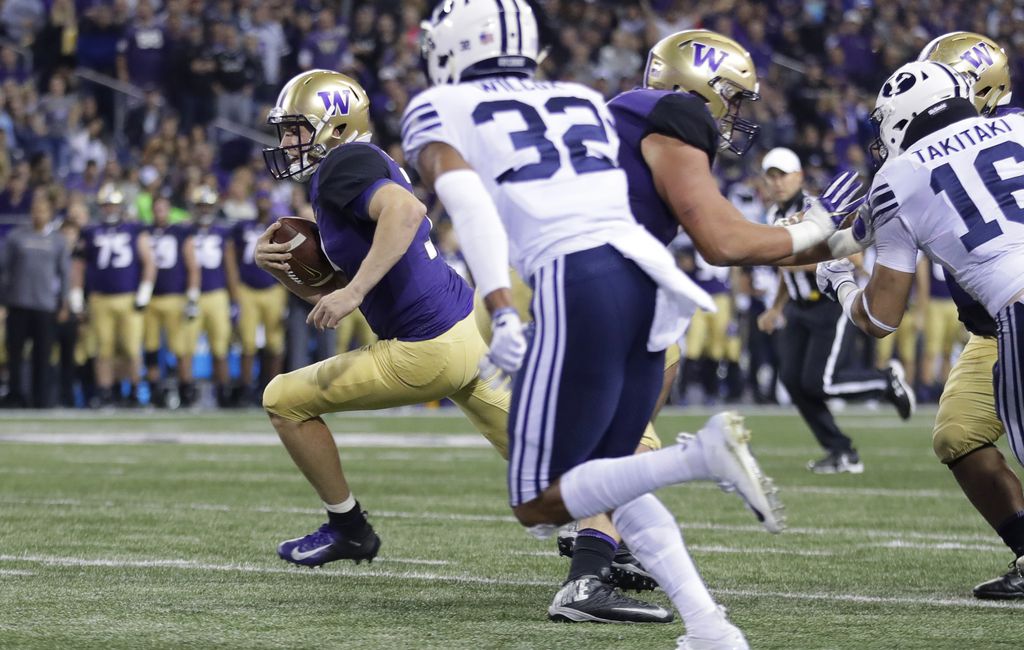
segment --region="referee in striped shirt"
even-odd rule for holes
[[[909,418],[913,409],[913,395],[903,376],[902,368],[896,360],[884,371],[875,370],[872,363],[856,363],[856,329],[848,323],[839,304],[824,297],[818,292],[815,275],[816,264],[797,267],[784,267],[780,275],[780,284],[774,304],[758,318],[758,327],[769,334],[782,325],[779,338],[779,377],[801,415],[824,450],[826,456],[807,465],[815,473],[829,474],[842,472],[861,473],[864,467],[851,439],[840,430],[826,403],[832,397],[851,399],[883,398],[893,403],[903,418]],[[797,155],[789,149],[777,148],[767,153],[761,163],[772,203],[765,222],[782,225],[803,209],[804,198],[802,165]]]

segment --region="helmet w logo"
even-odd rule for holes
[[[979,70],[992,65],[994,61],[991,53],[988,48],[987,44],[983,42],[979,42],[978,44],[961,54],[960,58],[970,64],[974,69]]]
[[[344,89],[332,91],[319,91],[317,94],[323,103],[325,112],[325,117],[330,117],[336,115],[347,115],[349,111],[351,96],[349,89]]]
[[[694,66],[699,67],[706,64],[713,72],[717,72],[729,53],[696,41],[694,44]]]

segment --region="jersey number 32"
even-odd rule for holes
[[[517,112],[526,125],[525,129],[509,133],[512,145],[517,151],[532,148],[539,154],[539,161],[506,170],[497,176],[497,183],[507,183],[544,180],[552,177],[563,165],[562,156],[553,142],[546,137],[548,126],[539,111],[529,104],[517,100],[508,99],[485,102],[477,106],[472,115],[475,124],[480,125],[494,120],[496,114],[503,112]],[[577,123],[570,126],[563,134],[562,141],[569,153],[569,161],[576,173],[580,174],[613,169],[617,166],[609,157],[588,149],[587,142],[610,144],[599,110],[589,100],[577,97],[551,97],[543,106],[548,115],[565,114],[572,108],[584,109],[592,113],[597,123]]]

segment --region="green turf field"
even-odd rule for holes
[[[671,649],[682,626],[615,626],[550,624],[544,612],[568,565],[555,554],[554,543],[532,540],[513,522],[506,504],[503,463],[452,410],[439,416],[413,410],[409,415],[332,417],[351,484],[385,542],[373,565],[334,564],[317,571],[286,566],[273,552],[278,541],[310,532],[323,520],[317,501],[259,414],[97,416],[77,413],[4,417],[0,429],[0,648],[398,648]],[[782,413],[748,417],[758,458],[780,486],[791,529],[778,537],[762,532],[737,499],[701,483],[663,490],[660,495],[681,521],[685,537],[706,580],[755,648],[815,649],[820,648],[1020,648],[1023,605],[973,601],[969,588],[1002,572],[1011,558],[930,452],[930,413],[903,425],[893,417],[861,413],[842,416],[868,467],[864,476],[812,476],[803,465],[818,453],[799,419]],[[658,427],[667,442],[680,430],[697,428],[704,418],[665,414]],[[668,606],[660,591],[651,597]]]

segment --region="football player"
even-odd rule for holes
[[[424,25],[423,54],[432,86],[409,103],[402,120],[403,149],[452,217],[468,265],[492,317],[492,339],[488,360],[506,373],[516,373],[509,427],[512,456],[508,467],[511,508],[520,522],[539,535],[549,535],[557,525],[609,512],[619,533],[678,608],[688,629],[678,647],[747,648],[745,639],[716,606],[687,554],[674,517],[650,491],[674,483],[713,478],[733,485],[764,518],[774,517],[761,475],[747,449],[740,417],[719,413],[695,437],[668,449],[633,455],[661,389],[665,348],[683,333],[686,318],[698,308],[714,309],[711,298],[677,269],[670,254],[631,216],[626,176],[618,166],[619,143],[602,96],[579,84],[534,80],[538,50],[537,24],[529,3],[513,0],[501,3],[447,2],[438,6]],[[536,333],[528,344],[512,302],[508,272],[510,242],[516,270],[534,286],[533,309]],[[555,618],[579,615],[570,605],[582,595],[608,587],[595,576],[581,576],[567,582],[548,611]],[[823,240],[834,229],[833,215],[820,205],[795,235],[800,246]],[[794,237],[782,229],[764,236],[786,238],[785,247],[774,241],[781,257],[794,251]],[[655,320],[655,296],[661,292],[659,315]],[[695,149],[707,168],[708,154]]]
[[[410,405],[449,397],[503,456],[507,455],[508,390],[495,389],[477,367],[487,350],[474,325],[471,289],[438,255],[429,238],[430,223],[404,172],[385,152],[370,143],[369,100],[356,81],[335,71],[311,70],[295,77],[283,87],[267,120],[280,134],[280,146],[263,151],[271,175],[307,183],[325,255],[349,280],[345,288],[319,296],[307,320],[319,329],[332,328],[358,308],[379,336],[378,342],[273,378],[264,391],[263,404],[287,451],[325,504],[328,521],[311,534],[281,543],[277,552],[284,561],[312,567],[340,559],[373,560],[381,543],[348,485],[332,435],[321,415],[334,412]],[[258,240],[254,260],[263,268],[288,272],[289,246],[270,241],[279,226],[276,222]]]
[[[994,444],[1005,431],[994,402],[993,367],[998,357],[997,324],[984,307],[959,286],[949,272],[943,269],[951,296],[957,307],[959,317],[970,333],[970,338],[950,373],[941,395],[933,432],[933,447],[940,460],[947,465],[969,499],[1018,559],[1024,555],[1024,493],[1019,480]],[[936,38],[922,50],[918,60],[933,60],[948,64],[973,79],[974,104],[982,115],[998,118],[1020,111],[1007,105],[1012,97],[1009,64],[1003,47],[983,35],[967,32],[953,32]],[[975,586],[975,597],[1024,599],[1024,579],[1014,563],[1003,576]]]
[[[226,247],[230,237],[227,227],[218,222],[218,195],[215,189],[203,184],[194,188],[190,197],[190,204],[195,224],[192,237],[201,277],[197,316],[189,323],[188,350],[194,351],[200,334],[205,332],[213,364],[213,373],[217,404],[222,407],[233,405],[228,362],[228,355],[231,332],[231,305],[237,302],[237,279],[232,273],[234,269],[227,269],[224,260]]]
[[[736,346],[729,345],[729,329],[734,317],[733,303],[730,284],[730,268],[711,265],[696,250],[690,249],[683,253],[687,266],[683,269],[714,299],[717,309],[714,313],[702,312],[695,314],[685,337],[685,355],[682,384],[683,392],[691,381],[699,378],[705,393],[705,401],[710,404],[716,403],[720,396],[719,367],[723,361],[737,362],[739,357],[733,358]]]
[[[956,306],[953,300],[941,264],[922,260],[918,267],[918,299],[924,318],[922,345],[924,355],[920,368],[921,394],[932,402],[940,395],[950,371],[951,357],[955,343],[962,338],[963,327],[958,318]]]
[[[69,294],[69,308],[74,315],[81,315],[86,308],[84,287],[89,286],[88,318],[97,346],[95,369],[98,402],[101,407],[114,404],[114,355],[117,350],[127,359],[130,383],[129,399],[134,401],[140,372],[142,343],[142,311],[148,305],[153,293],[156,270],[149,236],[138,223],[125,222],[125,197],[115,185],[107,184],[100,188],[96,200],[100,213],[100,223],[87,225],[82,231],[74,253]]]
[[[252,385],[254,363],[257,350],[257,329],[262,325],[264,334],[264,357],[261,364],[261,374],[268,380],[281,372],[283,363],[284,343],[284,319],[287,302],[287,291],[271,275],[257,266],[255,260],[255,251],[258,239],[271,223],[270,198],[269,193],[261,192],[256,197],[257,215],[255,219],[241,220],[232,227],[226,250],[225,262],[230,276],[238,278],[237,295],[239,312],[238,327],[242,348],[240,394],[244,403],[255,401],[256,393]]]
[[[878,257],[867,286],[859,290],[846,263],[828,262],[818,265],[818,287],[842,304],[845,314],[862,330],[881,338],[896,330],[906,309],[919,249],[931,260],[941,262],[949,275],[984,308],[997,351],[991,357],[976,345],[965,350],[965,366],[954,370],[949,382],[953,400],[943,397],[936,423],[935,449],[951,467],[964,490],[1018,556],[1009,574],[980,587],[983,596],[1014,597],[1019,590],[1019,573],[1024,567],[1024,511],[1021,507],[1020,484],[991,444],[999,434],[983,404],[989,391],[982,377],[994,382],[994,407],[1015,456],[1024,464],[1024,429],[1021,394],[1021,323],[1024,316],[1024,227],[1014,193],[1021,189],[1020,177],[1011,174],[1024,158],[1024,118],[1017,114],[988,117],[980,116],[973,92],[978,76],[965,75],[945,63],[929,60],[902,65],[883,85],[871,118],[879,128],[879,152],[885,161],[873,181],[863,222],[873,234]],[[961,391],[961,381],[976,388]],[[966,461],[973,471],[963,471]]]
[[[159,197],[152,203],[153,225],[149,230],[157,270],[152,299],[144,312],[144,359],[155,406],[166,407],[169,402],[167,388],[158,388],[160,381],[159,353],[162,333],[166,338],[167,346],[177,359],[179,399],[182,406],[189,406],[196,400],[192,377],[191,352],[187,345],[185,321],[194,319],[198,314],[198,302],[200,295],[200,271],[196,258],[191,226],[184,223],[170,224],[171,202],[165,197]]]

